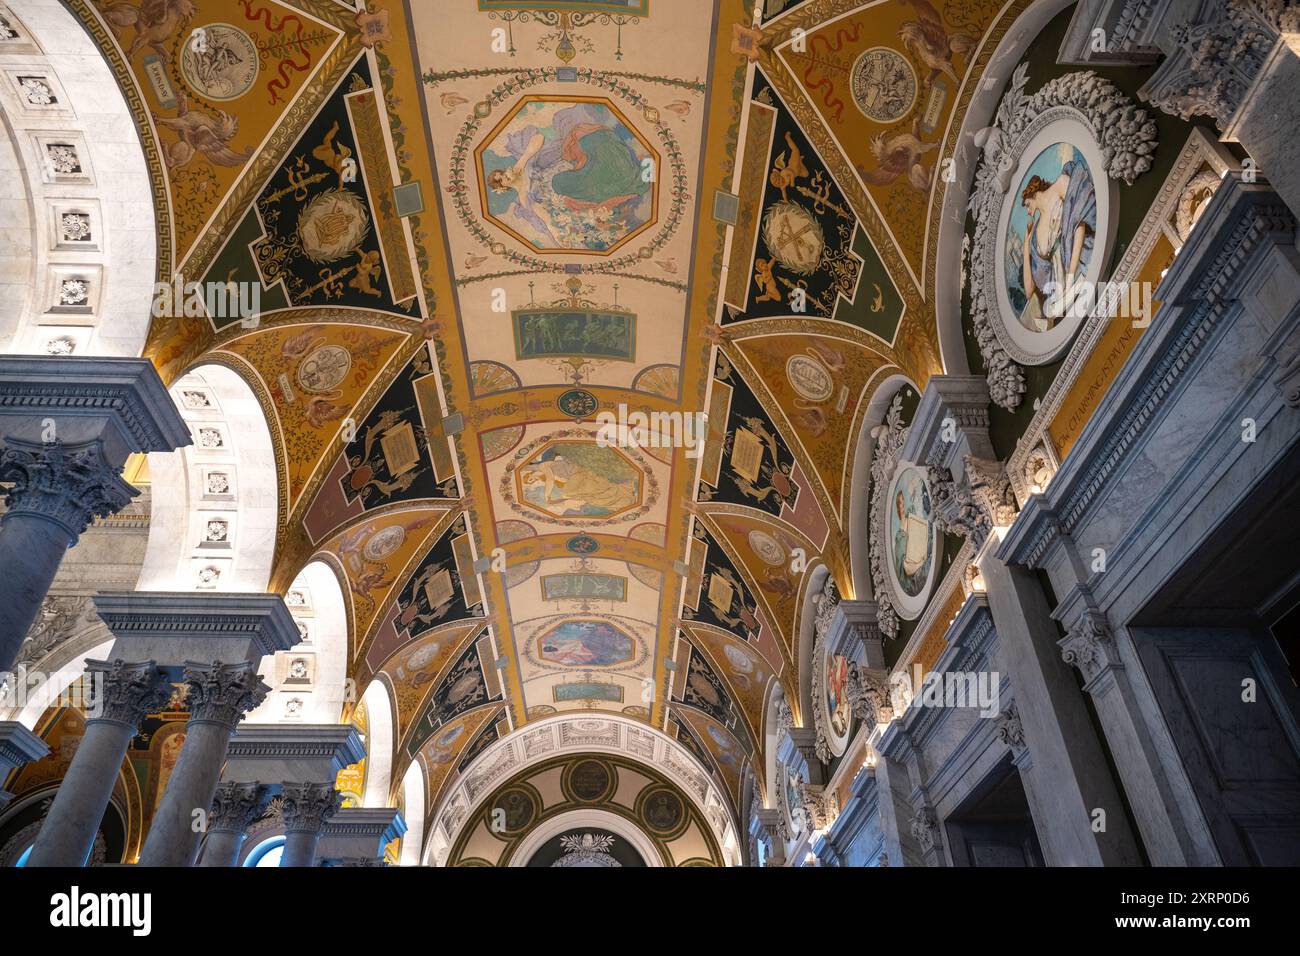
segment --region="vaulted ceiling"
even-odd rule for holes
[[[360,689],[383,680],[396,704],[397,770],[422,762],[431,812],[466,760],[533,721],[562,712],[615,713],[651,724],[685,745],[738,803],[744,764],[762,761],[764,707],[774,681],[798,702],[801,620],[809,572],[824,564],[850,597],[849,488],[866,404],[880,381],[901,374],[918,386],[941,369],[932,302],[945,161],[984,61],[1024,2],[948,1],[941,12],[925,0],[770,0],[762,23],[743,0],[440,0],[436,3],[371,0],[362,14],[336,0],[72,0],[119,70],[157,183],[161,280],[256,283],[259,316],[159,315],[145,350],[168,381],[205,362],[231,366],[254,387],[271,424],[280,492],[274,587],[283,591],[312,558],[334,566],[348,596],[351,673]],[[704,446],[612,447],[598,440],[597,415],[708,413]]]

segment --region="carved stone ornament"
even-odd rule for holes
[[[136,727],[148,713],[159,711],[171,697],[173,687],[153,660],[131,664],[118,659],[111,662],[86,660],[86,669],[91,676],[92,694],[89,709],[92,718],[113,721]]]
[[[93,609],[88,598],[81,595],[47,595],[43,601],[36,620],[31,627],[15,661],[14,669],[26,668],[42,660],[75,634],[80,625],[88,623],[93,616]]]
[[[815,732],[815,752],[818,759],[827,763],[843,752],[844,746],[831,729],[824,705],[825,697],[827,653],[827,638],[840,597],[832,576],[828,574],[821,594],[813,598],[817,603],[814,622],[815,639],[812,663],[811,686],[812,713]]]
[[[778,736],[795,728],[795,724],[792,709],[788,701],[783,697],[776,703],[777,732]]]
[[[1107,667],[1118,663],[1113,636],[1103,614],[1092,609],[1084,612],[1079,621],[1058,644],[1066,664],[1078,668],[1086,682],[1090,682],[1102,673]]]
[[[1016,705],[1013,700],[995,719],[995,730],[1000,741],[1008,746],[1017,755],[1026,749],[1026,744],[1023,725]]]
[[[257,783],[221,782],[215,792],[209,820],[209,830],[224,830],[242,833],[264,812],[271,798],[268,788]]]
[[[1001,227],[1001,211],[1022,155],[1033,136],[1054,117],[1072,117],[1090,127],[1109,178],[1129,184],[1150,168],[1157,143],[1156,123],[1118,88],[1091,71],[1067,74],[1050,80],[1031,96],[1024,93],[1028,64],[1021,64],[1015,71],[992,124],[974,134],[974,145],[983,152],[968,203],[968,212],[975,220],[971,265],[971,308],[975,337],[984,360],[991,399],[1002,408],[1015,410],[1025,389],[1024,371],[1008,351],[1007,341],[999,337],[1000,309],[996,273],[1002,266],[995,252],[997,234]]]
[[[34,514],[55,522],[67,532],[72,546],[95,518],[113,514],[125,507],[139,493],[121,477],[121,469],[112,467],[105,459],[99,442],[67,448],[59,441],[45,444],[9,438],[0,453],[0,481],[13,484],[3,495],[9,514]]]
[[[820,786],[805,783],[798,784],[796,789],[800,802],[804,820],[813,830],[825,832],[831,827],[838,813],[833,795]]]
[[[342,794],[336,790],[332,783],[284,783],[282,793],[281,814],[286,832],[318,833],[327,821],[335,815],[342,805]]]
[[[188,686],[186,705],[193,721],[218,722],[233,729],[245,715],[264,701],[271,688],[258,677],[256,664],[249,662],[227,664],[218,662],[208,665],[187,662],[184,671],[184,679]]]
[[[1201,22],[1184,21],[1175,25],[1170,32],[1176,48],[1162,63],[1142,93],[1145,99],[1160,109],[1186,120],[1201,114],[1213,118],[1220,128],[1227,128],[1259,74],[1281,32],[1294,32],[1300,17],[1300,7],[1288,0],[1227,0],[1208,8],[1209,18]]]
[[[882,668],[871,668],[851,662],[849,666],[848,692],[854,714],[859,719],[874,725],[881,726],[893,720],[894,715],[889,678],[889,670]]]
[[[887,578],[887,558],[884,536],[880,529],[885,528],[886,500],[897,468],[908,429],[902,423],[902,396],[897,394],[891,403],[877,437],[871,467],[872,489],[870,519],[869,561],[875,599],[877,603],[877,621],[881,634],[888,639],[896,638],[899,628],[899,615],[892,601],[892,587]]]
[[[789,792],[803,786],[803,780],[791,787],[789,780],[791,771],[779,760],[776,765],[777,781],[775,786],[778,807],[780,814],[774,828],[777,835],[781,840],[787,842],[795,839],[805,830],[804,808],[800,805],[792,805],[789,799]]]
[[[928,478],[932,494],[934,523],[941,531],[967,537],[978,551],[994,526],[1007,527],[1014,521],[1017,511],[1012,485],[1001,463],[967,455],[963,457],[964,473],[962,482],[955,481],[949,469],[935,464],[928,465]]]
[[[942,845],[940,829],[936,813],[931,807],[922,805],[916,812],[912,819],[910,829],[922,852],[928,854],[935,851]]]

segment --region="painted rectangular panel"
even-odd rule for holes
[[[636,349],[636,315],[626,312],[555,308],[530,308],[513,311],[513,331],[517,359],[582,357],[623,361],[633,361]]]
[[[553,696],[555,702],[568,702],[592,699],[619,702],[623,702],[623,689],[620,685],[603,683],[570,683],[553,685]]]
[[[594,573],[579,573],[567,574],[544,575],[541,579],[541,587],[544,600],[552,600],[582,598],[626,601],[627,578],[615,575]]]
[[[525,11],[542,10],[575,11],[587,11],[595,13],[618,13],[636,16],[648,16],[650,0],[479,0],[479,11],[509,10]]]

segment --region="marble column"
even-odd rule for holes
[[[310,867],[315,865],[317,849],[326,822],[341,809],[342,797],[332,781],[328,783],[285,783],[282,792],[282,815],[285,826],[286,841],[280,865],[284,867]]]
[[[246,661],[236,664],[187,664],[184,675],[188,688],[187,707],[191,716],[187,724],[186,739],[160,805],[153,818],[139,862],[145,866],[190,866],[194,864],[207,814],[211,808],[230,740],[243,716],[262,703],[270,689],[257,675],[257,662]]]
[[[169,698],[173,687],[154,661],[127,663],[121,661],[86,661],[94,692],[91,709],[94,715],[87,723],[86,731],[41,828],[27,866],[84,867],[111,796],[129,744],[145,714],[161,709]]]
[[[238,862],[248,827],[264,810],[273,795],[271,789],[258,783],[222,782],[217,787],[208,819],[208,828],[200,865],[204,867],[234,867]]]
[[[0,522],[0,671],[8,671],[36,617],[64,555],[94,518],[120,511],[137,492],[121,478],[122,467],[131,453],[172,450],[191,443],[189,432],[151,363],[142,359],[0,356],[0,437],[0,482],[13,483],[5,495],[7,510]]]
[[[57,441],[44,445],[6,436],[4,449],[0,449],[0,481],[14,483],[5,494],[6,512],[0,522],[0,581],[4,582],[6,600],[0,602],[0,671],[10,669],[21,644],[33,624],[65,554],[95,518],[118,512],[138,493],[104,457],[102,443],[68,447]]]
[[[0,785],[12,770],[27,763],[39,760],[48,755],[50,749],[44,741],[21,723],[16,721],[0,721]],[[0,810],[13,796],[0,788]]]

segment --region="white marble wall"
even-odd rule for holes
[[[114,75],[86,32],[59,0],[4,0],[21,37],[0,43],[0,106],[9,142],[0,145],[0,350],[22,353],[139,356],[148,330],[157,264],[155,213],[148,172],[136,129]],[[89,243],[58,242],[57,221],[62,210],[84,210],[91,216],[92,234]],[[50,165],[46,146],[51,142],[71,144],[78,156],[81,172],[57,175]],[[86,281],[89,287],[84,308],[57,311],[59,282],[68,278]],[[17,76],[41,76],[55,93],[56,104],[33,104],[23,96]]]

